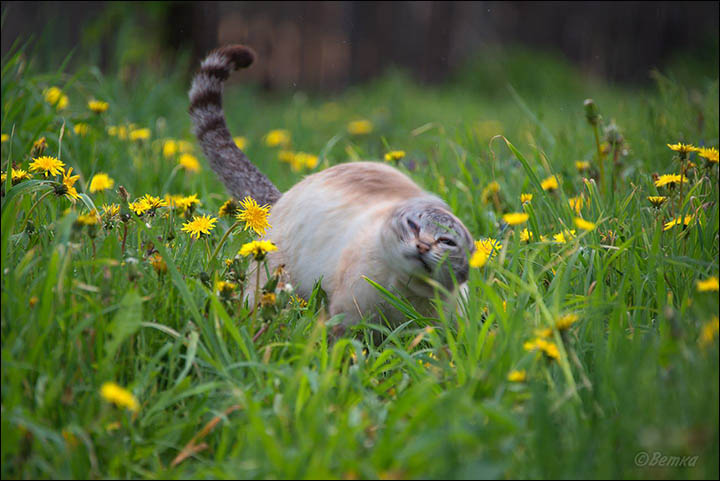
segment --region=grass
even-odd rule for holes
[[[2,478],[406,478],[551,477],[718,478],[718,389],[717,292],[699,292],[695,282],[718,275],[718,169],[694,154],[683,192],[654,187],[651,174],[679,173],[680,163],[666,143],[718,146],[718,80],[699,78],[689,87],[657,73],[654,86],[643,89],[613,87],[583,76],[553,59],[519,54],[464,72],[444,87],[423,87],[397,72],[329,99],[300,93],[272,96],[246,86],[229,86],[225,101],[231,131],[248,139],[247,155],[284,191],[310,171],[294,172],[263,139],[270,129],[285,128],[292,134],[292,149],[320,155],[318,170],[346,160],[381,159],[388,150],[406,150],[398,166],[426,189],[444,198],[477,238],[496,238],[503,246],[483,267],[470,271],[469,298],[456,318],[417,319],[411,306],[394,297],[409,321],[395,330],[363,323],[349,336],[330,346],[324,294],[317,288],[305,306],[283,291],[254,318],[239,291],[256,288],[244,257],[225,265],[253,235],[237,229],[211,258],[233,221],[222,217],[207,240],[193,240],[180,228],[186,220],[180,211],[160,208],[154,217],[131,215],[116,189],[90,194],[92,175],[105,171],[134,198],[144,195],[197,194],[202,203],[194,212],[216,216],[227,195],[206,164],[190,133],[185,80],[173,73],[105,77],[91,66],[74,72],[41,70],[21,48],[2,60],[2,165],[28,168],[34,141],[46,137],[47,150],[81,176],[75,186],[82,196],[75,204],[54,194],[51,176],[2,186]],[[600,155],[582,103],[593,96],[606,126],[614,119],[624,140]],[[170,138],[190,141],[202,167],[197,174],[178,167],[177,155],[163,156],[163,140]],[[128,389],[140,403],[136,412],[111,404],[100,395],[101,385],[110,381]],[[80,225],[77,216],[105,203],[121,204],[123,216],[95,226]],[[134,141],[109,135],[106,128],[130,122],[151,131],[150,139]],[[582,217],[598,224],[594,231],[576,229],[568,198],[583,196]],[[551,327],[547,341],[557,348],[557,359],[523,346]],[[69,97],[69,106],[59,112],[42,97],[49,86],[59,86]],[[347,122],[369,118],[375,129],[365,136],[349,135]],[[502,228],[502,213],[528,212],[526,225]],[[107,112],[93,115],[86,106],[91,97],[110,102]],[[556,174],[562,183],[556,192],[544,192],[538,182]],[[665,221],[691,214],[690,225],[663,230]],[[236,290],[222,295],[214,287],[219,279],[237,282]],[[579,316],[568,330],[552,328],[566,313]],[[660,193],[671,198],[656,210],[645,197]],[[577,231],[566,243],[552,242],[553,236],[570,228]],[[577,173],[575,160],[590,160],[592,172]],[[521,243],[518,233],[527,226],[534,240]],[[378,328],[387,334],[381,344],[369,342]],[[525,381],[508,381],[510,371],[524,371]],[[85,137],[72,132],[80,122],[90,125]],[[521,205],[520,193],[533,193],[532,202]],[[166,272],[149,263],[160,256]],[[602,157],[605,179],[597,178]],[[486,189],[495,180],[498,192]]]

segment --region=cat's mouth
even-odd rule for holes
[[[423,255],[418,253],[419,254],[411,255],[406,255],[406,257],[419,261],[422,265],[425,271],[429,273],[430,274],[432,274],[432,268],[424,258]]]

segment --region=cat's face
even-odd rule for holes
[[[395,211],[390,220],[392,236],[397,244],[395,249],[390,253],[400,269],[409,274],[429,277],[439,282],[448,289],[453,285],[451,269],[458,284],[467,281],[469,268],[468,257],[475,249],[472,237],[462,222],[453,215],[438,202],[423,200],[409,202]]]

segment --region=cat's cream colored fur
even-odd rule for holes
[[[255,55],[245,46],[229,46],[215,51],[208,56],[194,80],[190,96],[194,130],[212,167],[236,197],[252,196],[260,203],[274,203],[269,220],[272,227],[265,236],[279,247],[268,256],[271,271],[282,264],[291,284],[301,296],[308,297],[317,281],[328,294],[330,314],[345,316],[341,326],[351,325],[364,317],[375,317],[379,307],[390,320],[402,320],[400,314],[384,304],[382,296],[365,278],[371,279],[390,290],[408,298],[420,312],[430,313],[430,299],[438,292],[453,292],[468,279],[468,256],[474,249],[472,238],[462,222],[453,215],[442,200],[425,192],[404,174],[384,163],[356,162],[337,165],[307,177],[282,195],[234,144],[225,123],[221,102],[222,83],[229,75],[231,69],[249,66]]]

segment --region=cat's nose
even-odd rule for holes
[[[429,251],[431,246],[428,244],[419,240],[417,241],[416,242],[416,247],[419,253],[424,254]]]

